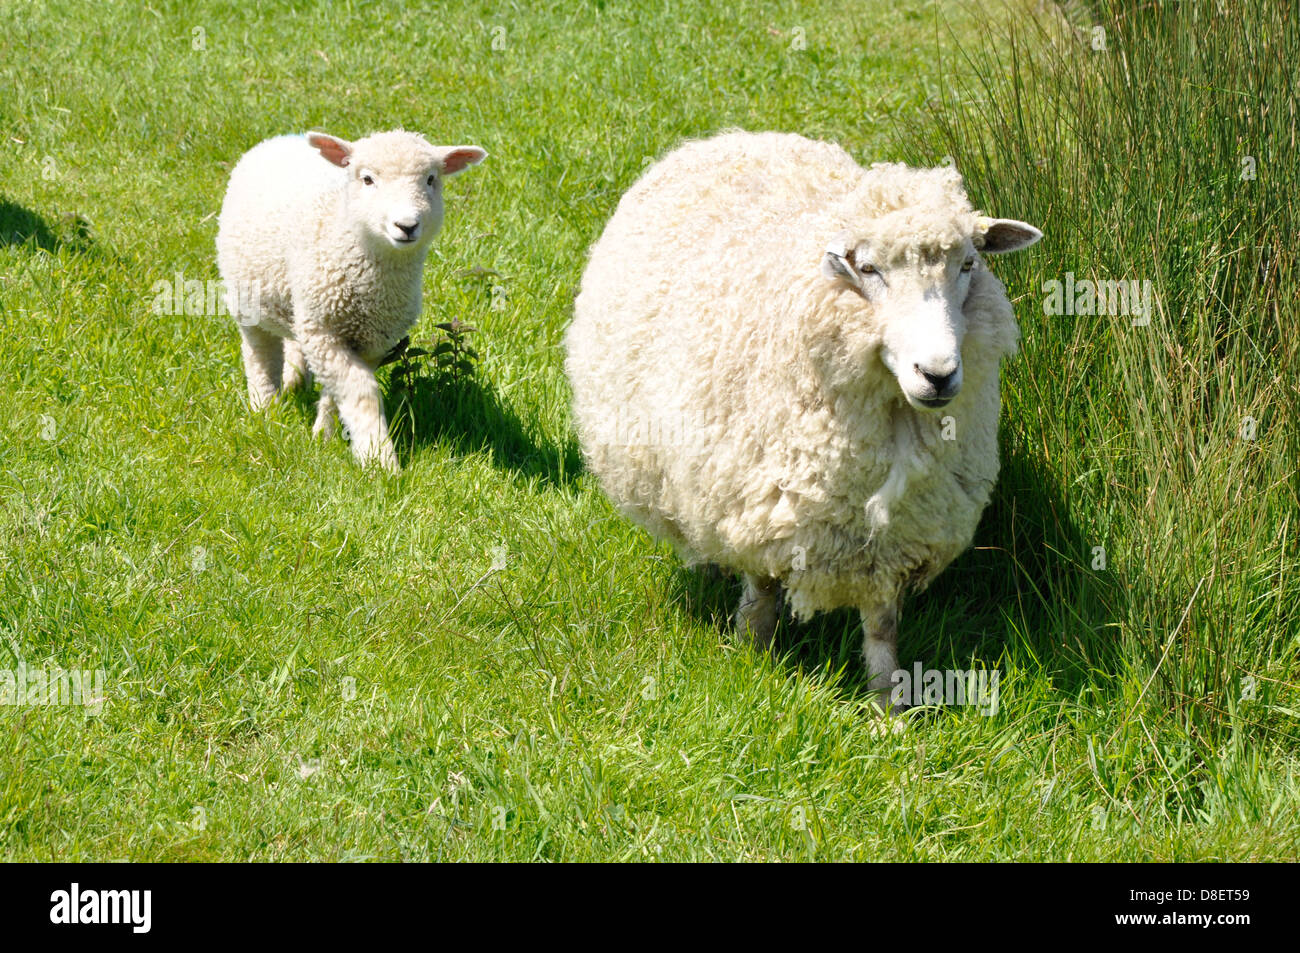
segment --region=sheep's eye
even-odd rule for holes
[[[861,263],[859,267],[860,272],[865,275],[872,275],[878,273],[876,267],[869,263]]]
[[[370,186],[374,185],[374,179],[370,174],[361,175],[361,179],[364,185]]]
[[[429,187],[434,187],[436,184],[436,176],[431,174],[428,178],[427,183]]]
[[[962,273],[969,273],[973,268],[974,262],[974,258],[969,258],[962,263],[961,270]]]

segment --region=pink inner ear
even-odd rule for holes
[[[336,166],[345,167],[349,164],[351,147],[348,143],[330,136],[312,133],[307,138],[309,144],[318,150],[322,157]]]
[[[457,148],[447,151],[442,160],[442,171],[448,175],[455,174],[470,165],[475,164],[483,159],[486,155],[483,150],[473,147]]]

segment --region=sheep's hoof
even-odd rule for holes
[[[769,650],[772,644],[780,609],[780,583],[771,579],[760,579],[746,574],[745,585],[734,619],[735,629],[742,634],[748,633],[756,649]]]
[[[893,702],[892,687],[882,687],[874,685],[868,688],[867,715],[874,724],[872,734],[898,733],[904,730],[906,723],[903,713],[910,707],[905,704]]]
[[[400,466],[395,457],[390,460],[384,457],[376,456],[372,456],[358,461],[363,468],[368,470],[375,469],[389,475],[397,475],[400,471]]]
[[[266,410],[275,400],[279,392],[272,391],[268,393],[267,392],[249,393],[249,402],[251,411],[256,413]]]
[[[756,650],[765,651],[770,650],[773,643],[776,625],[776,620],[755,619],[738,611],[737,615],[734,621],[736,631],[749,637]]]
[[[286,365],[284,372],[284,379],[282,385],[282,391],[291,391],[309,385],[311,380],[310,372],[304,368],[294,365]]]
[[[376,466],[392,476],[400,472],[400,465],[394,449],[388,446],[366,456],[359,461],[366,467]]]
[[[882,718],[887,716],[896,718],[908,710],[909,706],[899,703],[891,703],[889,691],[872,692],[870,700],[870,707],[877,716]]]
[[[867,726],[869,734],[876,737],[882,737],[890,735],[897,735],[905,732],[907,727],[907,720],[900,717],[886,717],[885,713],[877,710],[877,717],[873,718]]]

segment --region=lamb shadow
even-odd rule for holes
[[[53,225],[39,214],[25,207],[0,198],[0,246],[30,245],[50,253],[65,247],[78,252],[88,251],[94,246],[89,223],[84,217],[74,213],[63,214]]]
[[[459,454],[488,451],[495,465],[525,477],[536,477],[549,486],[571,487],[582,468],[581,456],[575,439],[569,434],[562,445],[534,438],[514,411],[502,401],[490,386],[473,376],[450,380],[420,376],[399,392],[389,386],[384,405],[389,409],[390,430],[400,457],[405,458],[417,447],[434,444],[444,446]]]
[[[1005,673],[1008,662],[1028,670],[1046,669],[1058,689],[1072,694],[1098,672],[1115,673],[1120,663],[1114,639],[1106,634],[1113,616],[1109,606],[1119,583],[1109,571],[1089,569],[1090,546],[1070,514],[1066,502],[1037,457],[1012,448],[1004,452],[999,480],[975,534],[973,546],[955,560],[925,592],[909,596],[903,603],[899,647],[900,665],[909,670],[919,661],[924,669],[955,670],[998,667]],[[849,699],[864,698],[868,679],[860,658],[862,636],[857,611],[843,608],[800,624],[784,613],[776,634],[775,651],[785,667],[817,678],[839,671],[836,690]],[[694,619],[718,627],[722,638],[738,637],[727,629],[740,589],[739,583],[704,571],[679,569],[682,602]],[[1021,633],[1015,641],[1006,640],[1009,631]],[[1002,446],[1013,445],[1004,432]]]

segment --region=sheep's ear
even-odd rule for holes
[[[353,147],[351,143],[326,134],[313,132],[307,134],[307,142],[321,154],[326,160],[339,167],[345,167],[349,164]]]
[[[822,274],[827,278],[844,280],[861,291],[861,279],[848,251],[842,241],[835,241],[828,247],[823,257],[821,267]]]
[[[983,218],[977,223],[975,243],[982,252],[993,254],[1013,252],[1029,247],[1042,238],[1042,232],[1034,226],[1018,220]]]
[[[478,146],[454,146],[438,148],[440,168],[444,175],[453,175],[472,165],[476,165],[488,156],[486,151]]]

